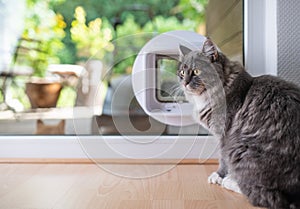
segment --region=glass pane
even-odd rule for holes
[[[144,45],[157,34],[173,30],[187,30],[210,36],[220,49],[231,58],[243,62],[243,32],[242,1],[199,0],[187,5],[182,1],[165,0],[163,8],[160,1],[120,1],[118,5],[103,0],[79,1],[63,0],[37,1],[12,0],[0,2],[0,135],[28,135],[32,134],[53,135],[117,135],[121,134],[136,135],[165,135],[192,134],[196,133],[207,135],[207,131],[197,125],[182,127],[168,126],[159,122],[148,116],[140,106],[136,99],[132,89],[131,76],[132,67],[136,56]],[[162,102],[186,102],[183,94],[179,87],[176,72],[178,64],[178,55],[162,54],[156,57],[156,98]]]
[[[156,82],[157,86],[157,99],[162,102],[181,102],[185,101],[185,97],[183,93],[180,88],[177,75],[178,64],[179,64],[177,56],[157,55],[156,60],[156,70],[157,74],[156,78],[157,78]]]

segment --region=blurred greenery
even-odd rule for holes
[[[72,22],[74,19],[74,12],[77,7],[80,6],[86,11],[86,22],[89,22],[99,18],[110,23],[114,30],[119,26],[126,22],[128,16],[134,16],[137,23],[140,27],[147,23],[149,20],[157,15],[163,15],[166,17],[170,15],[170,11],[178,2],[178,0],[165,0],[161,1],[157,0],[152,0],[148,1],[142,0],[129,0],[125,1],[121,0],[114,0],[110,1],[102,0],[90,0],[84,2],[80,0],[66,0],[59,3],[53,4],[54,11],[62,14],[67,24],[66,30],[66,37],[62,40],[65,45],[64,53],[59,54],[60,59],[62,63],[74,63],[82,58],[78,57],[77,48],[72,40],[71,35],[70,29],[72,26]],[[116,38],[116,33],[114,33],[114,38]],[[162,8],[161,4],[165,5]],[[123,35],[130,35],[130,33],[126,33],[128,34]]]
[[[50,64],[57,63],[61,62],[57,54],[64,46],[62,39],[65,35],[64,27],[67,27],[63,17],[61,14],[57,13],[50,9],[50,2],[61,2],[57,0],[47,1],[27,0],[27,6],[24,29],[22,37],[25,40],[24,47],[28,48],[29,50],[22,58],[18,63],[23,65],[25,64],[30,66],[33,68],[35,76],[44,76],[46,68]],[[35,40],[33,42],[29,40]]]
[[[113,0],[109,1],[103,0],[89,0],[84,2],[81,0],[66,0],[66,1],[59,3],[53,5],[54,11],[61,13],[65,18],[65,19],[68,24],[72,23],[74,11],[76,7],[81,6],[87,11],[87,20],[88,22],[98,17],[102,18],[105,17],[109,20],[112,25],[117,23],[121,23],[125,21],[128,15],[133,15],[137,18],[137,23],[141,26],[145,24],[153,17],[160,15],[167,17],[171,15],[170,10],[179,4],[179,0],[125,0]],[[175,15],[180,16],[180,13]]]
[[[63,86],[65,87],[61,90],[60,95],[57,102],[57,107],[73,107],[75,105],[76,97],[76,90],[74,88],[67,86]]]
[[[135,21],[134,16],[128,16],[124,23],[118,27],[116,31],[117,37],[121,37],[115,40],[115,64],[113,70],[116,73],[120,74],[127,73],[131,73],[131,69],[133,65],[135,58],[137,54],[140,50],[153,36],[157,34],[162,33],[173,30],[194,30],[196,26],[195,22],[188,20],[180,21],[175,17],[170,17],[166,18],[162,16],[157,16],[151,21],[149,21],[142,27]],[[134,35],[134,37],[126,37],[130,35]]]
[[[24,92],[25,86],[25,79],[24,77],[20,77],[16,79],[15,79],[13,88],[12,89],[12,97],[15,98],[20,101],[20,102],[24,107],[26,109],[30,108],[30,103],[28,97],[26,95],[25,90]]]
[[[28,10],[25,22],[25,30],[23,35],[28,38],[37,39],[42,41],[43,45],[42,49],[46,51],[47,56],[40,54],[33,56],[32,59],[38,59],[47,61],[41,67],[37,66],[37,68],[45,68],[45,65],[54,63],[73,64],[79,61],[84,61],[97,54],[96,58],[102,59],[105,55],[113,50],[112,42],[121,37],[149,32],[161,33],[172,30],[197,30],[199,25],[205,23],[205,10],[208,0],[125,0],[114,0],[110,1],[102,0],[90,0],[86,1],[76,0],[27,0]],[[128,50],[127,54],[132,55],[136,48],[144,44],[146,40],[133,40],[126,45],[133,48]],[[126,66],[124,65],[115,71],[121,73],[126,72]],[[123,57],[129,57],[116,51],[114,58],[118,60],[118,56]],[[37,69],[36,74],[43,75],[42,69]]]
[[[199,26],[205,24],[205,8],[209,0],[113,0],[109,1],[105,0],[90,0],[86,1],[78,0],[27,0],[27,9],[23,37],[27,39],[32,39],[41,41],[39,48],[42,53],[38,52],[31,52],[27,54],[23,62],[31,66],[35,69],[34,75],[40,76],[44,76],[46,67],[50,64],[58,63],[65,64],[74,64],[85,61],[90,58],[105,60],[110,60],[113,67],[113,72],[119,74],[130,73],[136,54],[146,42],[156,34],[162,33],[172,30],[190,30],[195,31],[199,30]],[[74,104],[76,93],[73,89],[66,87],[62,92],[57,106],[69,106]],[[19,90],[14,90],[14,94],[27,108],[28,104],[28,100]]]
[[[99,18],[99,17],[91,21],[87,25],[86,20],[86,13],[82,6],[78,6],[75,10],[75,15],[74,13],[75,20],[72,21],[72,25],[70,30],[71,32],[71,40],[75,43],[77,50],[77,54],[78,58],[82,58],[86,60],[92,56],[96,54],[97,56],[93,58],[102,59],[107,52],[113,51],[113,45],[111,41],[113,37],[113,30],[111,26],[107,20],[103,18],[103,19]]]
[[[201,24],[205,22],[205,9],[207,5],[209,0],[180,0],[179,4],[172,9],[172,12],[175,14],[180,14],[186,19],[188,19],[193,20],[199,24]]]
[[[204,9],[208,1],[209,0],[129,0],[125,1],[121,0],[114,0],[110,1],[102,0],[91,0],[83,2],[80,0],[64,0],[55,0],[59,2],[52,3],[54,11],[62,14],[67,24],[65,31],[66,35],[63,41],[65,45],[64,53],[58,53],[59,57],[62,63],[74,63],[85,58],[81,56],[82,52],[76,52],[79,50],[78,43],[74,43],[74,39],[72,39],[71,29],[76,15],[75,11],[78,6],[82,7],[86,13],[86,17],[85,17],[87,25],[99,18],[106,24],[100,27],[113,29],[113,40],[125,36],[147,32],[154,32],[161,33],[166,31],[179,29],[190,30],[197,30],[198,25],[204,23]],[[126,72],[126,66],[121,71],[119,65],[115,72]]]
[[[168,31],[177,30],[188,30],[193,31],[195,30],[197,25],[196,22],[189,19],[184,19],[183,21],[179,21],[176,17],[173,16],[166,18],[162,16],[158,16],[154,18],[153,21],[150,21],[144,26],[143,31],[146,32],[152,32],[163,33]]]

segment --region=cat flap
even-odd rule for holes
[[[190,103],[183,100],[182,97],[175,95],[176,93],[169,95],[164,95],[168,92],[173,91],[172,88],[176,88],[179,84],[176,72],[177,71],[179,62],[183,55],[196,50],[201,51],[203,45],[206,40],[206,37],[191,31],[170,31],[165,33],[157,35],[145,44],[137,56],[134,63],[132,73],[132,86],[137,100],[147,115],[165,124],[176,126],[183,126],[195,124],[193,117],[193,105]]]

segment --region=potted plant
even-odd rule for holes
[[[16,63],[20,65],[25,65],[29,66],[34,70],[32,75],[26,84],[26,89],[25,91],[29,99],[32,108],[55,107],[62,87],[61,83],[59,80],[47,75],[46,70],[49,64],[59,63],[59,59],[56,54],[63,48],[62,38],[65,36],[64,28],[66,25],[61,15],[56,13],[49,8],[49,1],[28,1],[28,7],[25,20],[25,28],[22,37],[19,42],[16,53]]]
[[[48,79],[43,79],[35,78],[37,79],[32,79],[28,82],[26,84],[26,90],[25,90],[30,102],[32,108],[47,108],[56,107],[57,102],[61,91],[62,89],[62,85],[60,82],[56,81],[52,81]]]

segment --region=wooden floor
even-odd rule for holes
[[[243,196],[223,189],[218,186],[208,184],[207,179],[208,175],[217,168],[217,165],[179,165],[166,173],[155,177],[135,180],[126,178],[117,177],[103,170],[96,165],[92,164],[0,164],[0,209],[203,209],[207,208],[216,209],[248,209],[253,208]]]

